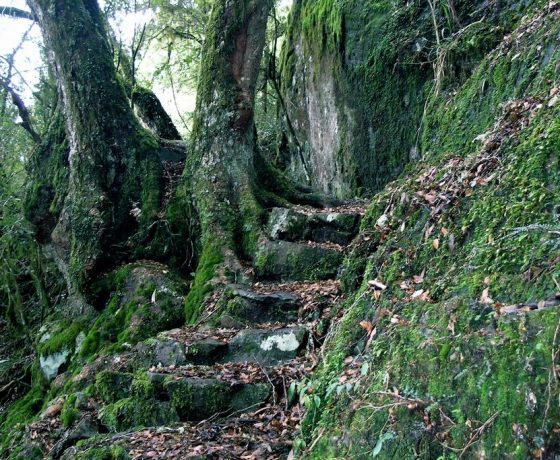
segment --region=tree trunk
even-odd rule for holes
[[[202,292],[208,290],[208,282],[222,275],[232,277],[239,273],[238,257],[249,255],[254,251],[260,235],[262,210],[255,194],[255,158],[256,142],[253,116],[256,83],[264,45],[268,14],[273,3],[271,0],[215,0],[203,53],[191,143],[184,183],[193,197],[200,222],[200,240],[201,252],[195,284],[187,300],[187,318],[193,320],[197,315]],[[218,265],[226,270],[216,272]]]
[[[27,0],[41,28],[57,80],[60,97],[62,101],[69,144],[69,187],[62,211],[52,235],[53,242],[68,264],[69,279],[74,283],[76,292],[83,291],[95,275],[114,264],[116,259],[127,252],[126,242],[131,235],[152,222],[159,210],[161,195],[161,163],[158,157],[158,142],[138,124],[122,87],[118,81],[101,12],[95,0],[77,0],[70,2],[51,0]]]

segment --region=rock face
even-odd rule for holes
[[[379,7],[378,2],[313,0],[295,0],[291,16],[288,36],[283,52],[281,66],[283,99],[288,102],[283,107],[284,116],[283,143],[280,152],[283,164],[292,176],[339,198],[349,198],[359,191],[366,192],[376,191],[400,173],[406,163],[417,156],[418,145],[417,132],[421,122],[425,98],[424,85],[432,81],[431,67],[420,65],[427,52],[414,46],[415,40],[426,41],[425,37],[434,37],[427,21],[430,17],[424,7],[410,6],[407,17],[391,17],[386,6]],[[418,30],[412,30],[410,23],[417,20]],[[411,31],[410,37],[403,37],[403,30]],[[418,61],[414,66],[403,64]]]
[[[321,212],[308,215],[286,208],[273,208],[270,214],[267,227],[270,238],[274,240],[281,240],[294,241],[305,240],[314,241],[320,243],[333,243],[345,245],[357,234],[361,217],[359,214],[353,213],[329,212]]]
[[[244,326],[260,324],[270,322],[280,322],[289,323],[297,320],[298,312],[300,305],[300,299],[295,295],[288,292],[277,292],[269,294],[260,294],[251,290],[246,286],[241,286],[233,285],[225,294],[222,300],[224,303],[224,312],[221,316],[220,321],[223,327],[240,325]]]

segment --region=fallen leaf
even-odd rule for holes
[[[436,239],[433,240],[433,245],[434,249],[438,250],[440,247],[440,240],[436,238]]]
[[[362,328],[366,330],[368,333],[369,334],[373,331],[374,327],[371,321],[361,321],[359,324]]]
[[[413,282],[416,284],[420,284],[424,282],[424,280],[425,270],[419,275],[417,275],[413,276]]]

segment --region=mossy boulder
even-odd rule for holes
[[[75,320],[69,319],[56,320],[49,322],[42,327],[39,332],[36,348],[39,356],[39,364],[42,372],[45,378],[50,381],[54,379],[63,371],[67,368],[71,358],[80,348],[85,338],[84,332],[90,321],[88,317],[81,317]]]
[[[133,345],[141,341],[154,336],[159,332],[177,327],[183,323],[184,315],[182,293],[184,289],[183,283],[174,277],[170,272],[168,268],[160,264],[151,262],[142,262],[123,267],[110,275],[105,288],[111,292],[109,300],[87,335],[81,351],[82,356],[89,357],[104,348],[110,351],[115,349],[126,343]]]
[[[235,411],[242,411],[257,407],[263,403],[271,396],[272,388],[267,384],[243,384],[239,383],[231,384],[229,382],[216,379],[206,379],[169,377],[165,381],[164,386],[172,405],[176,410],[182,420],[203,420],[220,413],[226,414]]]
[[[130,393],[134,376],[130,373],[109,370],[105,370],[96,375],[95,386],[96,394],[106,403],[113,403],[128,396]]]
[[[227,343],[211,338],[207,338],[198,340],[186,346],[185,350],[187,363],[188,362],[195,365],[211,365],[221,360],[227,352],[228,347]]]
[[[146,366],[161,366],[165,367],[172,366],[180,366],[186,364],[188,360],[185,353],[185,347],[183,343],[168,339],[149,339],[146,341],[139,343],[135,348],[141,363]]]
[[[333,243],[345,245],[357,234],[361,216],[355,213],[323,212],[314,213],[309,215],[287,208],[273,208],[270,213],[267,226],[268,234],[272,240],[277,240],[296,241],[307,240],[322,243]]]
[[[284,241],[271,241],[262,244],[257,253],[254,263],[255,274],[260,278],[287,281],[314,281],[335,278],[344,258],[343,253],[336,250],[300,243],[295,243]]]

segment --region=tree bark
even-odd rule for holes
[[[91,280],[101,271],[112,266],[128,252],[127,241],[131,235],[150,224],[155,218],[159,209],[161,197],[161,163],[158,157],[158,144],[154,137],[142,128],[134,116],[122,86],[118,81],[102,16],[96,0],[77,0],[70,2],[51,0],[27,0],[41,28],[58,84],[59,95],[62,102],[69,145],[69,187],[64,206],[51,238],[68,263],[69,278],[75,285],[75,290],[83,293]]]
[[[255,157],[256,149],[255,130],[253,116],[256,83],[264,45],[268,14],[273,3],[271,0],[215,0],[204,47],[190,150],[185,175],[185,183],[190,189],[200,221],[200,241],[201,253],[194,287],[187,301],[187,318],[193,320],[199,307],[195,303],[200,301],[199,291],[205,289],[204,285],[221,275],[233,277],[239,273],[238,257],[248,255],[254,251],[260,234],[262,209],[256,197]],[[216,271],[218,266],[225,269],[220,273]]]

